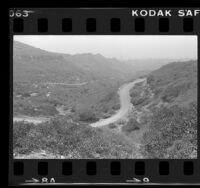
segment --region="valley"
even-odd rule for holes
[[[107,58],[99,54],[91,54],[89,53],[73,55],[49,52],[15,41],[14,44],[13,67],[13,150],[14,158],[40,158],[85,159],[96,158],[100,159],[109,158],[123,159],[160,158],[197,158],[197,152],[197,61],[171,62],[156,60],[153,69],[149,66],[141,68],[138,64],[128,61],[120,61],[114,58]]]

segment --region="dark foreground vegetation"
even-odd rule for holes
[[[133,118],[131,118],[124,126],[123,125],[121,130],[127,134],[131,133],[133,131],[141,129],[139,128],[140,126],[138,122]]]
[[[85,124],[81,124],[69,123],[65,118],[53,119],[50,123],[44,123],[36,125],[24,123],[22,122],[18,123],[14,123],[13,130],[13,136],[14,152],[16,157],[20,155],[25,155],[27,158],[29,154],[36,152],[35,153],[45,150],[47,154],[50,153],[54,156],[63,156],[63,158],[73,158],[77,159],[88,158],[131,158],[132,154],[135,151],[133,146],[121,135],[113,132],[108,129],[104,130],[104,129],[93,128]],[[47,156],[50,158],[52,156]]]
[[[144,149],[144,155],[148,158],[161,158],[180,159],[197,158],[197,103],[192,103],[187,107],[181,107],[177,106],[167,107],[162,107],[155,110],[151,118],[150,124],[149,131],[145,132],[143,137]]]
[[[197,158],[197,61],[188,61],[184,62],[177,62],[166,65],[157,70],[154,71],[147,76],[147,83],[145,86],[139,85],[131,91],[132,102],[138,111],[147,110],[143,114],[147,116],[148,115],[146,123],[148,128],[143,135],[142,139],[143,147],[142,151],[145,158],[163,158],[180,159]]]

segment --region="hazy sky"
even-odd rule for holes
[[[158,58],[183,59],[181,58],[197,59],[197,36],[179,35],[180,36],[170,35],[165,35],[161,36],[155,35],[133,35],[93,35],[58,35],[14,35],[14,40],[28,44],[48,51],[66,53],[66,54],[87,53],[92,53],[96,54],[99,53],[107,57],[113,57],[121,59],[133,59],[154,58]]]

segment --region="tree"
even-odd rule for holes
[[[89,110],[84,110],[84,111],[79,113],[79,117],[80,121],[92,122],[97,121],[97,117],[96,117],[95,113]]]

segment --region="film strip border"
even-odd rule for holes
[[[191,183],[198,184],[200,179],[200,160],[160,160],[156,159],[148,160],[66,160],[21,160],[10,157],[9,170],[9,180],[11,184],[32,183],[73,183],[147,183],[152,184],[161,183],[180,183],[184,184]],[[132,9],[121,9],[35,9],[14,9],[10,14],[11,19],[10,24],[10,35],[27,35],[31,34],[36,35],[97,35],[198,35],[200,31],[200,16],[192,17],[178,17],[176,13],[178,9],[171,9],[173,17],[133,17],[131,14]],[[24,17],[24,10],[31,11],[28,17]],[[198,129],[198,139],[200,131]],[[12,145],[10,148],[12,154]],[[198,150],[198,157],[200,152]],[[199,44],[199,36],[198,41]]]
[[[36,28],[38,33],[45,33],[49,31],[49,23],[47,18],[38,18],[37,20],[37,24]],[[94,18],[87,18],[85,22],[85,26],[86,32],[90,33],[93,32],[97,32],[97,20]],[[60,28],[63,33],[68,33],[73,32],[72,23],[72,18],[63,18],[62,21],[61,28]],[[110,20],[110,24],[108,27],[110,30],[110,32],[120,32],[121,30],[121,22],[120,18],[111,18]],[[13,31],[16,33],[20,33],[24,31],[24,20],[21,18],[15,18],[13,22]],[[134,31],[137,32],[145,32],[146,27],[145,26],[145,19],[143,18],[136,18],[134,21],[134,26],[135,24]],[[184,32],[193,32],[194,28],[193,18],[184,18],[183,21],[183,26],[182,28]],[[159,21],[159,32],[168,32],[170,31],[169,22],[169,18],[160,18]]]
[[[177,15],[178,9],[171,9],[171,17],[163,16],[136,16],[132,13],[132,9],[65,9],[61,9],[57,13],[55,9],[46,9],[42,10],[32,9],[19,9],[15,10],[11,9],[9,14],[11,18],[11,33],[16,34],[58,34],[60,35],[87,34],[152,34],[196,34],[200,31],[199,20],[200,15],[192,16],[185,16],[181,17]],[[144,11],[144,9],[136,9],[139,11]],[[155,11],[159,11],[159,9],[152,9]],[[190,9],[194,11],[199,9]]]
[[[160,161],[159,164],[158,171],[159,175],[169,175],[170,171],[170,165],[168,161]],[[109,170],[111,175],[120,175],[121,173],[121,166],[120,161],[112,161],[111,163],[110,161],[110,166]],[[86,174],[89,175],[97,175],[97,166],[96,162],[91,160],[91,161],[86,162]],[[183,169],[182,173],[185,175],[193,175],[194,173],[194,169],[193,162],[191,161],[184,161],[183,164]],[[18,162],[14,162],[14,167],[13,172],[15,176],[19,176],[24,175],[24,163],[21,161],[16,161]],[[143,161],[138,161],[134,163],[135,176],[136,175],[145,175],[145,162]],[[71,175],[73,174],[72,170],[72,166],[73,162],[71,161],[66,161],[62,162],[62,174],[65,175]],[[48,175],[48,162],[38,162],[37,165],[37,174],[40,175]]]
[[[194,184],[198,183],[200,171],[198,167],[199,162],[195,164],[193,160],[176,161],[176,160],[132,160],[16,160],[13,164],[12,179],[15,180],[14,182],[18,184],[41,183],[126,183],[124,184],[131,183],[146,183],[150,184],[165,183],[190,183]]]

